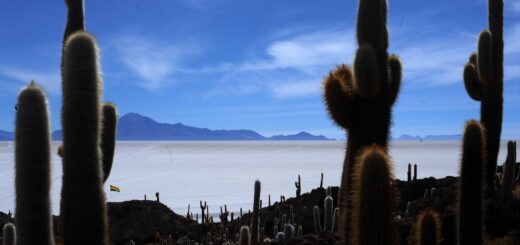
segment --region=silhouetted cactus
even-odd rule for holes
[[[301,180],[300,175],[298,175],[298,179],[295,183],[296,191],[296,196],[297,198],[300,197],[301,191]]]
[[[336,232],[338,231],[339,226],[338,222],[340,221],[339,218],[339,209],[337,206],[334,210],[333,225],[333,231]]]
[[[383,149],[375,144],[364,149],[359,156],[354,173],[354,209],[352,213],[353,223],[352,244],[397,244],[397,239],[394,221],[394,213],[396,205],[396,190],[392,183],[394,178],[392,173],[390,160]]]
[[[101,79],[98,64],[98,51],[94,37],[84,32],[76,32],[67,39],[63,55],[63,77],[62,86],[63,92],[62,121],[64,153],[63,158],[63,176],[61,197],[60,228],[62,234],[63,244],[107,244],[107,223],[105,201],[102,179],[101,159],[99,146],[100,122]]]
[[[503,6],[503,0],[488,0],[488,18],[489,30],[485,30],[480,33],[478,44],[478,53],[470,55],[469,62],[465,65],[463,77],[466,90],[470,97],[475,100],[481,102],[480,115],[480,121],[485,129],[486,153],[486,170],[485,174],[486,190],[488,194],[493,194],[493,181],[496,170],[502,124],[503,102]]]
[[[436,245],[440,244],[441,230],[441,225],[439,216],[437,212],[432,209],[428,208],[420,212],[418,216],[416,225],[415,230],[416,241],[418,245]]]
[[[286,241],[290,240],[295,237],[295,229],[293,225],[291,224],[286,224],[284,227],[284,236]]]
[[[105,103],[102,108],[103,115],[102,120],[101,139],[100,146],[102,153],[103,180],[105,183],[110,174],[112,166],[114,154],[116,134],[117,116],[117,112],[115,106],[111,103]]]
[[[258,243],[259,241],[259,224],[258,226],[259,220],[259,203],[261,188],[261,184],[259,180],[255,180],[254,191],[254,196],[253,211],[251,229],[252,227],[251,238],[251,242],[253,245]]]
[[[414,167],[413,181],[416,181],[417,179],[417,164],[414,164],[413,169]]]
[[[205,223],[205,212],[204,214],[206,207],[207,209],[207,204],[208,203],[204,202],[204,206],[201,200],[200,202],[201,214],[201,223]]]
[[[407,181],[410,182],[412,177],[411,176],[411,163],[408,164],[407,177]]]
[[[16,237],[16,229],[15,225],[11,223],[8,223],[4,225],[3,230],[3,234],[2,241],[3,245],[15,245],[17,244]]]
[[[313,211],[313,216],[315,232],[318,234],[322,232],[322,229],[320,215],[320,211],[318,206],[314,206]]]
[[[333,224],[333,199],[331,196],[327,196],[324,201],[324,231],[328,232],[332,232]]]
[[[483,240],[483,186],[485,162],[485,156],[484,151],[485,147],[484,134],[484,130],[480,123],[473,121],[468,121],[465,127],[462,145],[462,153],[460,173],[458,204],[458,229],[459,235],[458,237],[460,245],[473,244],[482,244]]]
[[[374,144],[380,145],[386,152],[391,121],[391,108],[398,97],[401,79],[401,64],[398,57],[393,55],[389,56],[387,52],[388,44],[388,35],[386,27],[387,11],[387,4],[385,0],[360,0],[357,19],[357,37],[359,46],[354,62],[354,75],[347,65],[341,65],[324,80],[324,98],[331,118],[340,126],[348,131],[348,141],[342,176],[339,199],[340,213],[341,220],[340,229],[341,244],[347,244],[347,235],[350,231],[350,222],[349,213],[353,208],[349,196],[352,191],[352,172],[354,168],[356,157],[364,147]]]
[[[15,218],[17,226],[17,244],[22,245],[28,245],[37,244],[48,245],[53,244],[52,223],[50,194],[51,178],[50,129],[46,95],[44,91],[32,82],[31,84],[20,92],[18,99],[16,117],[15,156],[16,164],[15,171],[16,205]]]
[[[63,45],[65,46],[66,41],[70,35],[77,31],[81,31],[85,30],[84,19],[84,5],[83,0],[65,0],[67,7],[67,22],[64,33],[63,38]]]
[[[502,185],[500,193],[502,198],[507,200],[512,198],[512,195],[514,180],[513,180],[515,172],[516,156],[516,142],[512,141],[509,141],[507,147],[508,147],[506,160],[504,164],[503,171],[503,178]]]
[[[244,226],[241,227],[240,232],[240,239],[239,244],[242,245],[249,245],[251,244],[250,239],[250,234],[249,227],[244,225]]]

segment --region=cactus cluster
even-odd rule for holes
[[[350,220],[349,213],[352,209],[351,199],[352,187],[352,174],[355,167],[356,158],[364,147],[376,144],[386,151],[391,121],[391,109],[398,96],[401,80],[401,63],[398,57],[387,53],[388,43],[388,34],[386,26],[387,18],[387,5],[386,0],[360,0],[357,18],[357,38],[359,46],[355,57],[353,70],[345,65],[341,65],[327,76],[324,82],[324,99],[330,115],[335,123],[348,131],[348,141],[342,176],[339,201],[340,205],[340,231],[342,243],[347,244],[347,235],[350,231]]]
[[[485,129],[486,153],[486,165],[485,178],[486,190],[488,195],[494,193],[493,183],[496,170],[500,141],[502,123],[503,105],[503,57],[504,53],[503,30],[503,0],[488,0],[488,19],[489,29],[483,31],[479,34],[477,53],[471,54],[468,63],[465,65],[463,74],[464,84],[468,95],[473,99],[481,102],[480,113],[480,121]]]
[[[111,103],[100,106],[102,85],[98,61],[98,48],[93,36],[84,32],[83,0],[65,0],[68,8],[67,24],[64,32],[61,65],[63,102],[62,103],[62,113],[63,145],[59,147],[58,154],[62,157],[63,169],[59,232],[63,244],[108,244],[106,208],[103,183],[109,176],[113,160],[117,119],[117,111]],[[16,208],[17,244],[54,244],[53,228],[50,199],[51,173],[50,132],[46,93],[33,82],[22,90],[18,97],[16,116],[15,163]]]

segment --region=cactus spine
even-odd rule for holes
[[[115,146],[116,131],[117,119],[117,112],[115,106],[111,103],[105,103],[102,108],[103,117],[102,118],[102,126],[100,147],[102,152],[103,181],[105,183],[110,174],[112,166]]]
[[[333,222],[333,199],[331,196],[327,196],[324,201],[324,231],[328,232],[332,232]]]
[[[17,243],[22,245],[29,244],[53,244],[51,208],[50,194],[51,172],[50,133],[47,103],[47,98],[43,90],[32,82],[29,86],[23,89],[18,96],[18,100],[16,116],[16,147],[15,151],[16,169],[15,183],[16,191],[16,222],[18,231],[17,236]]]
[[[502,198],[507,200],[512,198],[512,195],[514,180],[513,181],[514,176],[516,160],[516,142],[512,141],[509,141],[507,146],[508,146],[506,161],[504,164],[503,171],[503,177],[502,186],[500,191]]]
[[[62,120],[64,152],[63,157],[63,176],[61,198],[61,211],[60,219],[63,244],[107,244],[107,223],[105,200],[103,189],[100,149],[99,150],[100,122],[101,79],[99,71],[97,46],[94,37],[84,32],[76,32],[67,39],[63,55],[63,80],[62,85],[63,93]]]
[[[427,208],[420,213],[417,219],[415,235],[416,235],[416,241],[418,245],[436,245],[440,244],[441,226],[440,220],[439,216],[437,212],[431,209]]]
[[[401,79],[401,64],[398,57],[393,55],[389,56],[387,52],[388,44],[388,35],[386,27],[387,5],[385,0],[360,0],[357,19],[357,37],[359,46],[354,63],[354,75],[349,67],[341,65],[324,80],[324,98],[331,118],[340,126],[348,131],[348,141],[342,176],[339,199],[340,213],[340,232],[341,244],[348,244],[347,236],[350,231],[350,213],[352,209],[351,197],[352,189],[352,175],[356,157],[364,147],[374,144],[378,145],[386,151],[391,120],[391,108],[398,97]]]
[[[15,225],[11,223],[8,223],[4,225],[3,230],[3,234],[2,241],[3,245],[15,245],[17,244],[16,237],[16,229]]]
[[[482,244],[483,240],[483,186],[485,162],[484,149],[485,149],[484,130],[480,123],[473,121],[469,121],[465,127],[463,138],[462,149],[458,203],[458,221],[459,245],[474,244]]]
[[[378,146],[374,145],[365,148],[358,158],[354,172],[354,198],[353,223],[352,244],[397,244],[397,240],[393,215],[396,207],[396,190],[392,183],[394,179],[392,173],[390,160],[383,149]]]
[[[239,244],[242,245],[249,245],[251,244],[250,239],[250,234],[249,227],[244,225],[244,226],[241,227],[240,232],[240,239]]]
[[[254,191],[254,196],[253,211],[251,229],[252,227],[251,242],[253,245],[258,243],[259,241],[259,224],[258,226],[259,220],[259,204],[261,188],[261,184],[259,180],[255,180]]]
[[[463,75],[465,88],[469,96],[473,99],[481,102],[480,113],[480,121],[485,128],[486,154],[486,169],[485,176],[486,190],[488,194],[494,193],[493,182],[496,170],[502,124],[503,104],[503,57],[504,53],[503,48],[503,0],[488,0],[488,18],[489,30],[485,30],[480,33],[478,44],[478,53],[470,55],[469,62],[465,65]]]

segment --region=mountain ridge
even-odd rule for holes
[[[202,128],[190,126],[179,122],[174,124],[158,122],[151,118],[137,113],[131,112],[120,117],[117,130],[117,140],[124,141],[130,141],[147,140],[151,141],[184,140],[188,141],[193,140],[240,140],[281,141],[302,140],[306,141],[315,140],[334,140],[321,135],[314,135],[304,131],[290,135],[275,135],[267,137],[255,131],[246,129],[239,129],[231,130]],[[404,134],[396,138],[392,138],[393,140],[404,141],[442,141],[461,140],[461,134],[434,135],[418,136]],[[0,130],[0,141],[13,141],[15,136],[13,132]],[[62,140],[62,134],[61,130],[52,131],[52,140]]]

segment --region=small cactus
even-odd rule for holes
[[[301,193],[301,180],[300,175],[298,175],[298,179],[295,183],[296,191],[296,197],[299,198]]]
[[[244,225],[244,226],[241,227],[240,232],[240,239],[239,244],[242,245],[249,245],[251,244],[250,239],[251,241],[249,227]]]
[[[293,225],[292,224],[288,224],[284,226],[284,236],[286,241],[293,239],[295,236],[295,229]]]
[[[259,180],[255,180],[254,191],[254,197],[252,221],[251,228],[252,226],[251,243],[254,245],[258,243],[259,241],[259,224],[258,226],[259,220],[259,204],[261,188],[261,184]]]
[[[324,201],[324,231],[328,232],[332,232],[333,226],[333,199],[331,196],[327,196]]]
[[[483,187],[485,162],[484,149],[485,149],[484,130],[480,123],[473,121],[469,121],[465,127],[463,138],[460,173],[458,204],[458,229],[459,235],[458,237],[460,245],[473,244],[482,244],[483,240]]]
[[[416,225],[415,230],[416,241],[418,245],[440,245],[441,225],[439,215],[436,211],[428,208],[422,211],[418,216]]]
[[[392,183],[394,178],[392,172],[390,159],[381,147],[374,145],[365,148],[358,158],[354,174],[354,199],[353,222],[353,244],[397,244],[397,238],[394,221],[394,214],[397,202],[396,197],[397,191]]]
[[[16,229],[15,225],[11,223],[8,223],[4,225],[3,230],[3,235],[2,239],[3,245],[15,245],[17,244],[16,237]]]
[[[315,232],[318,234],[322,232],[321,222],[320,217],[320,211],[318,206],[314,206],[313,210],[313,214],[314,222]]]
[[[513,181],[514,176],[516,160],[516,142],[513,141],[509,141],[507,146],[508,148],[506,160],[504,164],[503,171],[503,178],[502,185],[500,193],[502,198],[506,200],[508,200],[512,198],[512,192],[513,188],[514,180]]]
[[[407,177],[407,181],[410,182],[412,177],[411,174],[411,163],[409,163],[408,166]]]
[[[15,169],[16,205],[15,219],[17,226],[17,244],[22,245],[36,244],[49,245],[53,244],[52,222],[50,193],[51,177],[50,129],[47,103],[47,98],[43,90],[32,82],[29,86],[23,89],[18,96],[18,108],[16,114],[16,128],[15,155],[16,165]]]

